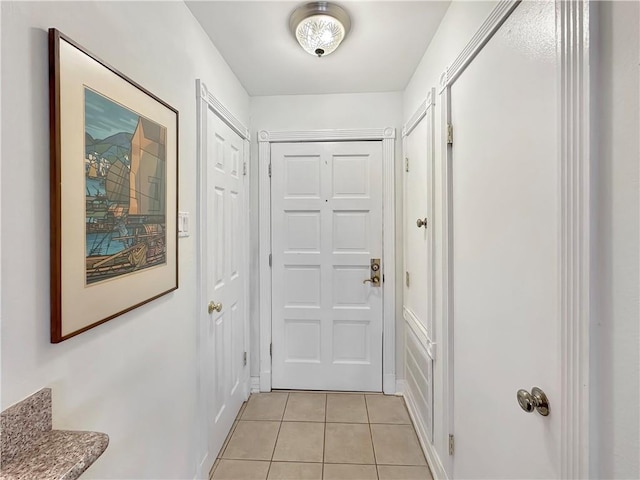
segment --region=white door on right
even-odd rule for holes
[[[559,183],[559,93],[555,6],[553,2],[524,2],[520,4],[451,87],[451,120],[454,130],[452,153],[453,318],[454,332],[454,416],[455,452],[453,458],[454,479],[486,478],[499,479],[560,478],[561,424],[560,358],[559,251],[561,201]],[[550,401],[550,416],[522,411],[515,396],[519,388],[531,392],[531,387],[540,387]]]

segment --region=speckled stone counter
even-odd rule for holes
[[[44,389],[4,411],[0,416],[2,432],[0,437],[1,443],[1,457],[0,480],[55,480],[72,480],[77,478],[106,450],[109,440],[105,433],[76,431],[52,430],[51,389]]]

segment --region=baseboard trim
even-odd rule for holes
[[[396,393],[396,378],[395,374],[383,374],[383,393],[388,395],[392,395]]]
[[[421,446],[434,479],[443,480],[448,480],[449,478],[441,461],[433,445],[428,439],[422,424],[418,419],[417,410],[417,406],[414,398],[411,392],[407,387],[405,382],[403,382],[403,395],[412,422],[414,426]]]
[[[203,458],[198,466],[194,480],[208,479],[210,471],[214,464],[209,464],[210,460],[209,459],[209,453],[207,452]]]
[[[250,393],[259,393],[260,391],[260,377],[258,376],[253,376],[251,377],[250,378]]]
[[[260,373],[259,382],[259,391],[262,392],[270,392],[272,389],[272,381],[271,372],[269,371],[264,371]]]

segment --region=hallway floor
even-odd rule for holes
[[[304,480],[432,480],[430,473],[402,397],[386,396],[381,394],[274,392],[252,395],[242,408],[212,470],[212,480],[275,480],[279,479]]]

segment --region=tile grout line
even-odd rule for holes
[[[370,434],[370,440],[372,448],[372,450],[374,458],[374,462],[376,474],[376,478],[379,480],[379,476],[377,459],[373,439],[373,437],[371,425],[371,420],[369,415],[367,397],[368,396],[364,395],[365,409],[366,409],[368,425]]]
[[[324,471],[326,451],[326,436],[327,420],[328,398],[328,394],[325,393],[324,396],[325,396],[324,415],[324,421],[323,448],[323,457],[321,473],[321,479],[324,479]]]
[[[269,465],[267,472],[267,480],[269,475],[273,461],[273,459],[278,441],[279,436],[281,429],[288,402],[290,395],[288,392],[287,395],[284,407],[280,421],[277,435],[275,440],[273,449]]]

